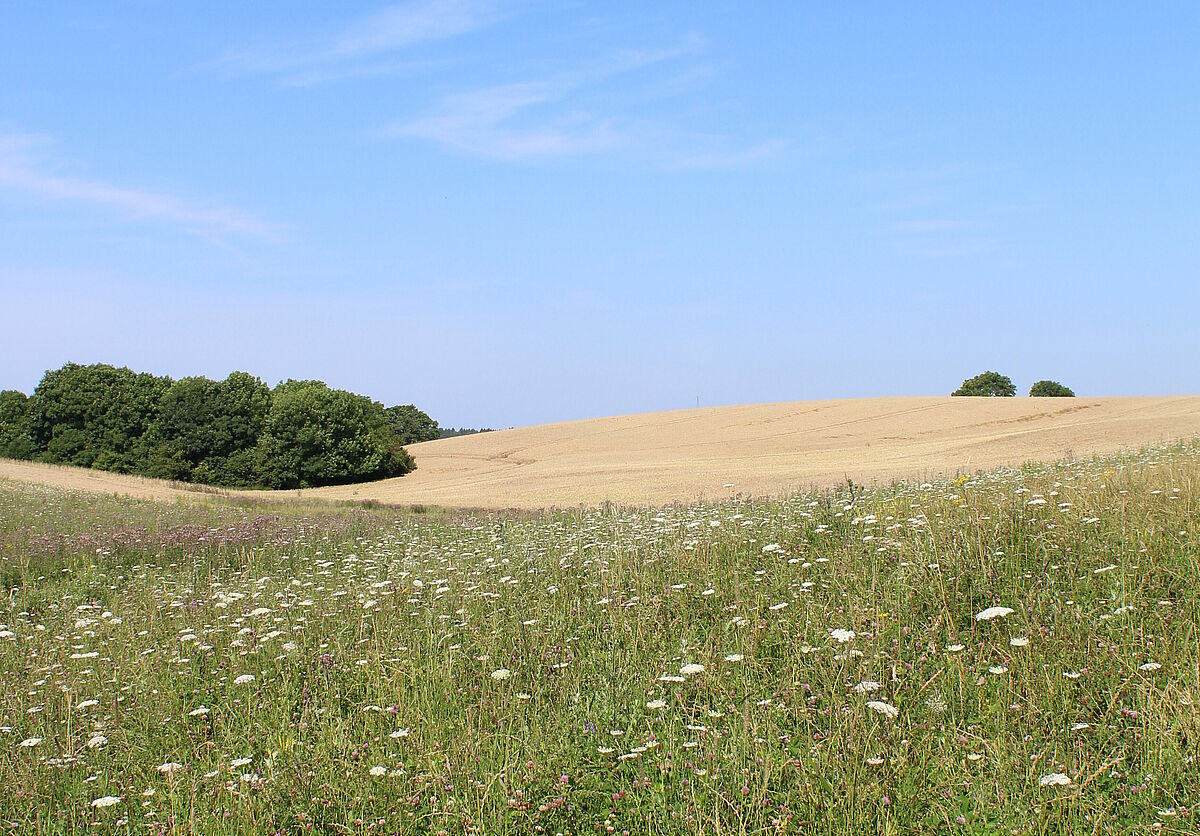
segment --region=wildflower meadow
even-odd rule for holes
[[[856,485],[768,499],[741,496],[710,503],[501,513],[202,498],[191,504],[160,504],[0,482],[0,788],[0,829],[7,833],[549,833],[1185,833],[1200,830],[1200,445],[1182,442],[1131,454],[864,489]]]

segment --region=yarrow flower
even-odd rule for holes
[[[697,675],[705,671],[705,667],[700,664],[692,663],[683,665],[680,669],[680,673],[687,676]]]
[[[369,773],[371,776],[378,777],[386,775],[387,771],[387,767],[380,765],[375,765],[370,768]]]
[[[839,628],[836,628],[829,631],[832,638],[841,643],[845,643],[851,641],[856,637],[856,633],[852,630],[848,630]]]
[[[895,719],[899,713],[898,709],[894,706],[886,702],[875,700],[866,702],[867,707],[883,715],[889,719]]]
[[[653,710],[659,710],[665,708],[666,704],[665,700],[659,699],[654,700],[646,702],[646,708]]]
[[[121,802],[122,798],[121,796],[103,796],[92,801],[91,804],[92,808],[101,809],[106,808],[117,804]]]
[[[22,748],[32,748],[41,744],[43,739],[39,737],[30,737],[23,740],[19,745]]]
[[[1044,787],[1049,786],[1063,786],[1071,784],[1071,779],[1063,773],[1056,772],[1042,776],[1039,780],[1039,785]]]
[[[491,674],[491,678],[495,681],[505,681],[511,677],[512,673],[509,669],[503,668],[495,669]]]
[[[234,685],[243,685],[251,683],[255,681],[255,676],[250,674],[242,674],[234,679]]]
[[[977,613],[975,617],[977,621],[989,621],[998,618],[1003,618],[1015,611],[1010,608],[1002,606],[992,606]]]

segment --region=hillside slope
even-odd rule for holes
[[[872,398],[722,407],[630,415],[534,426],[427,442],[410,447],[419,468],[408,476],[378,482],[280,493],[337,499],[454,506],[531,508],[612,502],[659,504],[743,493],[760,495],[845,481],[869,483],[1130,449],[1165,440],[1200,435],[1200,396],[1178,397],[1042,399],[983,399],[936,397]],[[0,477],[159,499],[198,495],[182,486],[100,472],[0,460]],[[272,492],[244,492],[269,497]]]

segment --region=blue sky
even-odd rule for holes
[[[400,4],[4,4],[0,55],[0,387],[31,391],[45,370],[69,361],[110,363],[177,376],[247,370],[269,381],[315,377],[389,403],[415,402],[445,425],[502,426],[701,405],[893,394],[943,394],[985,367],[1008,373],[1022,390],[1045,376],[1091,394],[1200,393],[1200,5],[1190,4],[922,4],[568,3],[419,0]]]

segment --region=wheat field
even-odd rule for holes
[[[410,447],[419,467],[411,475],[372,483],[276,493],[283,496],[455,507],[528,509],[616,503],[657,505],[739,495],[772,496],[795,490],[846,483],[886,484],[897,479],[917,479],[1124,450],[1200,434],[1200,396],[1051,399],[911,397],[830,400],[691,409],[555,423],[427,442]],[[0,476],[14,480],[153,499],[195,496],[193,487],[103,472],[0,460]]]

